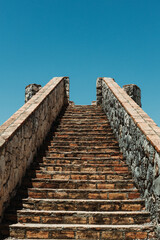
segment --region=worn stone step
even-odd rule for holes
[[[46,164],[123,164],[125,163],[124,159],[123,161],[121,156],[121,158],[118,156],[114,156],[106,158],[90,157],[67,157],[63,158],[51,157],[43,157],[43,163]]]
[[[87,172],[67,171],[63,172],[55,171],[50,171],[36,170],[36,171],[28,173],[29,175],[30,173],[32,177],[34,172],[34,176],[38,178],[51,179],[57,179],[70,180],[68,179],[77,180],[128,180],[132,178],[132,177],[131,173],[126,173],[119,171],[113,172],[113,171],[95,172]]]
[[[114,146],[119,146],[117,141],[112,139],[110,140],[98,141],[100,140],[95,141],[94,139],[92,140],[86,140],[76,139],[75,141],[59,139],[58,138],[56,139],[52,138],[54,139],[50,142],[50,146],[54,146],[58,145],[63,146],[86,146],[90,147],[94,146],[95,148],[95,146],[100,147],[100,146],[107,147],[112,146],[116,145]]]
[[[103,109],[93,109],[95,108],[89,109],[90,108],[86,109],[66,109],[65,114],[83,114],[88,115],[93,114],[100,115],[98,114],[103,114],[105,113],[101,110]]]
[[[53,199],[51,198],[60,199],[97,199],[114,200],[118,200],[136,199],[140,197],[140,195],[137,189],[111,189],[98,189],[100,190],[94,189],[60,189],[40,188],[28,188],[28,196],[32,198],[44,198]]]
[[[66,152],[56,151],[52,151],[46,152],[46,156],[49,157],[58,157],[56,158],[63,157],[103,157],[103,158],[107,157],[118,156],[118,157],[120,156],[119,151],[113,150],[115,151],[111,150],[108,150],[108,152],[92,152],[78,151]]]
[[[88,114],[88,115],[79,114],[67,115],[64,114],[64,116],[62,116],[61,121],[65,120],[68,121],[78,121],[76,120],[80,121],[83,120],[88,121],[92,121],[99,120],[97,121],[105,120],[105,122],[107,118],[104,114],[99,116],[100,115],[95,114],[95,115]]]
[[[119,146],[117,141],[106,141],[102,143],[103,142],[96,142],[95,144],[95,141],[73,141],[75,142],[69,141],[52,141],[50,144],[50,146],[56,147],[59,146],[65,147],[66,146],[70,147],[68,146],[75,147],[80,146],[84,147],[86,146],[91,147],[95,147],[97,148],[102,146],[103,148],[107,148],[115,146],[119,147],[117,146]]]
[[[46,162],[44,163],[40,163],[38,168],[47,171],[78,171],[82,172],[89,171],[95,172],[114,171],[112,172],[118,171],[125,172],[129,171],[128,168],[129,167],[125,164],[120,163],[118,164],[114,162],[115,163],[105,164],[83,164],[83,162],[80,163],[82,164],[51,164]]]
[[[67,118],[66,119],[64,118],[60,120],[60,124],[65,124],[67,121],[67,124],[75,124],[73,125],[80,124],[85,124],[87,125],[92,124],[96,124],[98,121],[99,125],[100,123],[104,124],[108,123],[108,120],[105,118],[99,118],[95,119],[97,118],[92,119],[86,118],[85,119],[83,118],[79,119],[78,117],[77,119],[69,118],[71,119]]]
[[[73,132],[54,132],[55,137],[60,137],[58,138],[65,137],[80,137],[78,138],[85,137],[89,137],[87,138],[91,137],[89,138],[93,137],[92,138],[94,137],[99,138],[97,137],[104,139],[102,138],[107,139],[110,137],[113,138],[114,136],[113,132],[111,131],[107,133],[103,132],[104,133],[97,133],[93,131],[87,132],[87,135],[85,131],[83,132],[75,132],[71,131]]]
[[[22,239],[36,239],[34,238],[41,239],[70,239],[93,240],[93,239],[100,240],[108,240],[115,239],[119,240],[142,239],[140,240],[153,239],[155,237],[154,230],[154,226],[150,224],[142,225],[138,224],[138,225],[101,225],[79,224],[25,224],[17,223],[19,224],[14,224],[10,226],[10,235],[15,238]]]
[[[92,112],[100,113],[98,112],[102,113],[102,108],[98,106],[93,106],[95,107],[92,106],[91,108],[91,105],[85,106],[85,109],[84,106],[80,107],[77,107],[77,105],[73,106],[75,107],[70,108],[70,106],[67,107],[65,112],[72,112],[70,113],[77,112],[75,113],[79,112],[82,113],[83,112],[89,114],[89,112],[94,113]]]
[[[97,224],[116,225],[141,224],[150,222],[150,216],[148,212],[128,212],[101,212],[93,211],[95,212],[79,211],[61,211],[31,210],[18,210],[18,222],[23,223],[32,223],[53,224]]]
[[[92,129],[90,128],[97,129],[111,129],[111,127],[108,121],[101,122],[99,123],[98,121],[88,122],[78,121],[73,124],[73,123],[63,121],[55,128],[58,129],[65,129],[69,128],[70,129],[75,129],[79,128],[84,129]]]
[[[69,118],[78,119],[88,119],[88,118],[92,120],[93,119],[97,119],[98,117],[101,118],[106,119],[106,115],[102,112],[97,113],[99,114],[91,112],[89,113],[81,113],[83,112],[75,113],[76,112],[72,113],[74,112],[71,113],[65,112],[64,117],[63,115],[62,119],[64,118],[71,119]]]
[[[94,136],[89,135],[91,136],[86,135],[76,136],[74,134],[70,135],[68,135],[62,134],[64,135],[54,136],[52,140],[53,142],[64,141],[68,142],[73,141],[71,142],[80,141],[84,141],[91,142],[91,141],[93,142],[94,141],[96,145],[97,142],[101,142],[102,144],[106,142],[107,141],[111,141],[112,143],[113,139],[113,136],[109,135],[111,136],[108,135],[104,136],[96,136],[92,135]],[[114,140],[115,142],[115,139]]]
[[[86,130],[90,131],[91,129],[94,130],[111,130],[111,127],[109,123],[97,124],[99,123],[95,124],[87,124],[89,125],[82,123],[78,123],[73,125],[66,123],[67,124],[62,123],[64,124],[59,124],[56,129],[57,130],[62,130],[62,131],[70,129],[71,130],[77,130],[81,129],[82,131]]]
[[[123,180],[119,181],[115,180],[108,180],[110,181],[104,180],[65,180],[41,179],[36,178],[31,180],[32,184],[33,187],[38,188],[50,188],[59,189],[57,188],[64,189],[131,189],[135,188],[133,181],[134,180]]]
[[[144,209],[145,204],[144,200],[139,200],[135,199],[131,200],[95,200],[97,199],[92,200],[72,199],[40,199],[26,198],[28,199],[23,199],[23,208],[35,210],[55,210],[76,211],[125,211],[139,211],[143,209]]]
[[[92,152],[104,153],[113,152],[111,151],[115,152],[115,151],[119,153],[119,147],[117,146],[110,146],[106,147],[100,146],[102,147],[95,146],[97,147],[93,146],[85,146],[87,147],[83,146],[48,146],[48,151],[51,152],[76,152],[78,151],[79,153],[84,152],[89,152],[93,153]]]
[[[64,129],[56,129],[56,132],[55,130],[54,135],[56,135],[60,133],[61,134],[72,134],[76,135],[78,134],[93,135],[93,134],[96,135],[102,134],[100,135],[105,136],[109,134],[113,134],[113,133],[112,129],[106,129],[108,130],[102,129],[92,129],[94,128],[88,129],[82,129],[80,126],[79,128],[73,129],[74,128],[70,129],[72,128]]]

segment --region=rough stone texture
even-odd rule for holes
[[[96,100],[97,104],[97,105],[101,105],[102,103],[102,78],[98,78],[96,84],[96,88],[97,102]]]
[[[65,103],[68,104],[69,100],[69,79],[70,78],[66,77],[64,79],[64,91]]]
[[[140,188],[141,196],[145,198],[146,209],[150,211],[152,219],[155,223],[159,223],[160,197],[160,129],[148,115],[126,94],[124,90],[119,87],[117,83],[115,83],[113,79],[109,78],[101,78],[97,80],[99,88],[100,85],[102,86],[101,91],[98,89],[101,99],[97,98],[97,105],[102,101],[102,106],[110,122],[112,128],[119,142],[120,148],[126,160],[132,171],[133,177],[137,187]],[[100,81],[103,83],[101,85]]]
[[[141,91],[139,87],[137,85],[133,84],[128,84],[130,85],[124,85],[123,88],[130,97],[141,107],[142,106],[141,101]]]
[[[59,113],[62,108],[64,104],[67,104],[66,98],[69,94],[69,86],[66,90],[64,82],[67,78],[67,84],[69,84],[68,78],[56,77],[49,81],[47,85],[39,90],[37,94],[29,101],[25,104],[3,124],[0,128],[0,222],[2,217],[4,210],[11,198],[15,193],[16,186],[20,184],[21,180],[25,173],[26,168],[30,165],[37,151],[42,144],[47,134],[50,129],[53,122]]]
[[[27,86],[26,85],[25,92],[25,103],[31,99],[42,87],[41,85],[35,84],[31,84]]]

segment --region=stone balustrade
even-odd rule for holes
[[[42,88],[25,104],[2,125],[0,127],[0,221],[1,221],[5,207],[7,206],[10,200],[15,194],[16,189],[20,184],[23,177],[27,169],[33,160],[38,150],[43,143],[54,121],[58,115],[64,105],[67,105],[69,100],[69,79],[66,77],[56,77],[51,80]]]
[[[110,122],[112,128],[119,142],[119,145],[122,152],[126,161],[130,167],[136,185],[140,190],[142,196],[145,200],[146,205],[146,209],[150,211],[153,222],[158,223],[159,221],[160,199],[160,129],[152,119],[143,111],[141,107],[136,104],[131,98],[113,79],[109,78],[97,78],[97,104],[101,105],[107,116]]]

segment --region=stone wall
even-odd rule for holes
[[[22,178],[24,175],[27,168],[33,160],[38,150],[42,144],[47,134],[51,127],[53,122],[65,104],[68,104],[69,96],[69,79],[65,77],[56,77],[47,83],[46,86],[40,89],[38,93],[35,95],[14,114],[12,115],[10,119],[0,126],[0,220],[1,220],[5,208],[9,202],[11,197],[15,195],[15,190],[20,183]]]
[[[97,78],[97,104],[102,105],[103,109],[107,116],[110,122],[112,128],[119,142],[119,145],[122,152],[126,161],[130,167],[136,185],[140,190],[142,196],[145,200],[147,210],[149,210],[151,214],[152,219],[155,223],[159,222],[160,198],[160,129],[154,122],[126,93],[123,89],[119,87],[117,83],[111,78]]]

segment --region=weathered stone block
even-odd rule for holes
[[[42,87],[41,85],[35,84],[28,84],[30,85],[26,86],[25,91],[25,103],[31,99]]]
[[[141,90],[137,85],[133,84],[128,84],[130,85],[124,85],[123,88],[128,95],[141,107],[142,106],[141,101]]]

